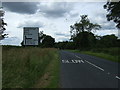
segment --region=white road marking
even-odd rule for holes
[[[76,55],[74,55],[78,58],[82,60],[79,60],[83,63],[85,62],[80,58],[82,57],[80,57]]]
[[[85,61],[81,60],[82,63],[85,63],[83,62]]]
[[[93,66],[97,68],[102,71],[103,71],[105,70],[100,67],[86,60],[83,61],[81,58],[82,57],[80,57],[76,55],[74,55],[78,58],[82,60],[81,61],[83,64],[84,62],[84,61]],[[117,79],[120,79],[120,77],[116,76]],[[106,73],[109,75],[110,73],[111,72]]]
[[[78,55],[74,55],[78,58],[81,59],[81,57],[77,56]]]
[[[120,79],[117,75],[116,77],[118,79]]]
[[[97,66],[94,64],[90,62],[85,60],[87,63],[99,69],[100,70],[104,71],[104,69],[100,68],[102,67]]]
[[[74,55],[78,58],[82,60],[80,60],[83,64],[84,62],[84,61],[93,66],[97,68],[102,71],[103,71],[105,70],[100,67],[86,60],[83,61],[81,58],[82,57],[80,57],[76,55]],[[120,79],[120,77],[116,76],[115,78]],[[109,75],[111,73],[108,72],[107,74]]]

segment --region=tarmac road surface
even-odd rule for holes
[[[103,59],[93,56],[78,53],[74,53],[67,51],[62,50],[60,51],[61,59],[61,71],[60,80],[61,88],[118,88],[118,85],[120,80],[118,70],[119,66],[118,63]]]

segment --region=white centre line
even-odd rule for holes
[[[104,69],[100,68],[102,67],[97,66],[94,64],[90,62],[85,60],[87,63],[99,69],[100,70],[104,71]]]
[[[78,58],[82,60],[80,61],[83,62],[85,61],[89,64],[99,69],[100,70],[104,71],[105,70],[100,67],[86,60],[83,61],[82,58],[76,55],[74,55]]]
[[[83,61],[82,58],[76,55],[75,56],[80,59],[81,59],[81,62],[84,63],[84,61],[93,66],[97,68],[102,71],[103,71],[105,70],[100,67],[86,60]],[[114,78],[119,79],[120,79],[120,77],[117,76]],[[111,73],[108,72],[107,74],[109,75]]]
[[[80,59],[81,59],[81,62],[84,63],[84,61],[93,66],[97,68],[102,71],[103,71],[105,70],[100,67],[86,60],[83,61],[82,58],[76,55],[75,56]],[[120,80],[120,77],[116,76],[115,78]],[[111,73],[108,72],[107,74],[109,75]]]
[[[116,77],[118,79],[120,79],[117,75]]]

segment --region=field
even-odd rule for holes
[[[52,48],[48,48],[30,47],[19,47],[3,46],[3,50],[2,65],[2,87],[5,88],[39,88],[43,87],[42,88],[50,87],[48,88],[55,88],[59,86],[59,53],[57,49]]]

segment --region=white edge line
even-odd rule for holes
[[[118,79],[120,79],[117,75],[116,77]]]
[[[103,71],[105,70],[101,68],[102,67],[97,66],[94,64],[90,62],[85,60],[87,63]]]

